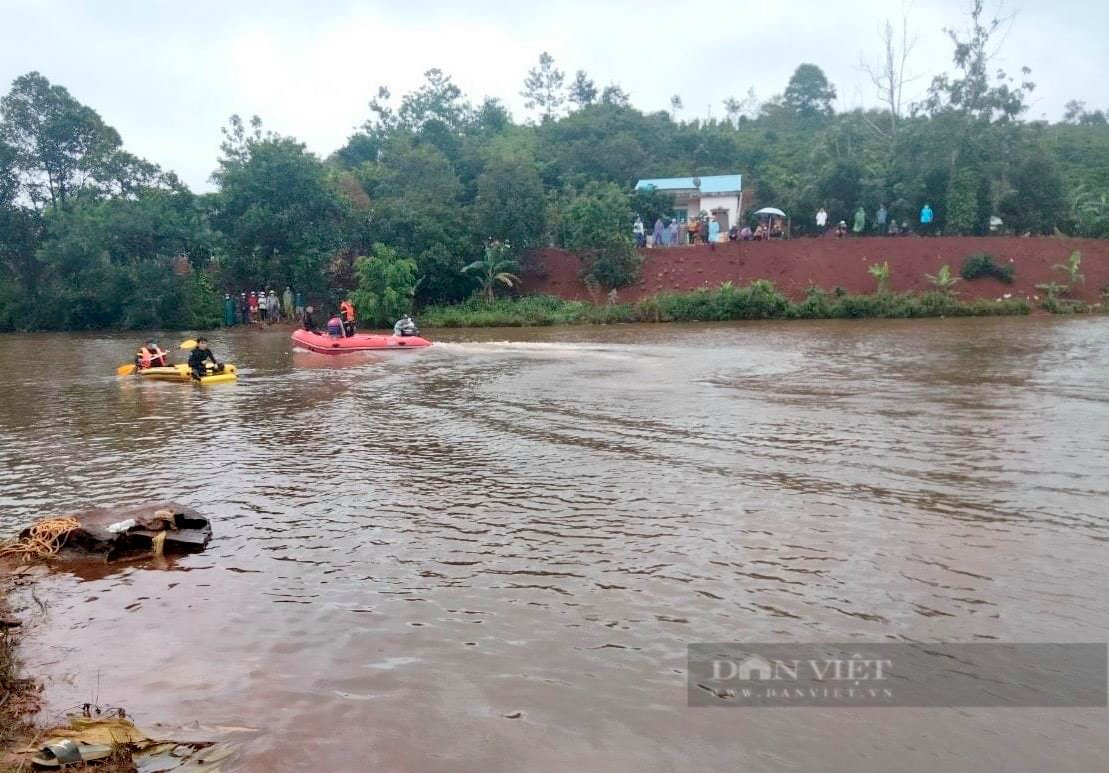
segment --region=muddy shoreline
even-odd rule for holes
[[[34,737],[36,727],[31,719],[39,710],[39,684],[23,672],[17,651],[25,619],[16,616],[9,602],[10,593],[17,585],[29,581],[19,565],[12,563],[0,563],[0,772],[20,770],[25,760],[22,756],[15,755],[15,751],[26,746]]]

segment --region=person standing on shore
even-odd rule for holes
[[[818,210],[816,214],[815,220],[818,233],[823,233],[826,227],[827,219],[828,215],[824,207],[822,205]]]
[[[228,292],[225,296],[223,307],[223,318],[224,326],[230,327],[235,325],[236,319],[236,313],[235,302]]]
[[[250,314],[249,303],[245,292],[241,292],[238,304],[240,318],[243,325],[249,325],[250,321]]]
[[[929,203],[926,201],[920,212],[920,218],[921,234],[928,235],[931,233],[932,225],[934,218],[934,213]]]
[[[653,247],[662,247],[663,231],[663,223],[661,217],[656,219],[653,230]]]
[[[290,286],[287,286],[283,294],[282,299],[283,313],[286,318],[293,319],[294,315],[294,297]]]
[[[268,318],[270,323],[278,322],[280,321],[281,313],[280,303],[275,290],[271,289],[267,298]]]
[[[637,214],[633,227],[633,233],[636,245],[638,248],[642,249],[646,245],[645,227],[641,217]]]
[[[865,231],[866,216],[865,209],[861,206],[859,206],[854,215],[854,221],[852,231],[856,236],[861,236]]]
[[[672,219],[669,226],[670,243],[674,246],[679,246],[680,242],[680,228],[676,219]]]
[[[713,247],[719,240],[719,222],[715,217],[711,217],[708,226],[708,243]]]
[[[259,316],[259,300],[256,292],[252,290],[248,299],[250,323],[258,322]]]
[[[294,313],[297,320],[303,319],[306,311],[303,293],[299,290],[295,293],[294,304]]]
[[[885,235],[887,227],[888,212],[885,205],[881,204],[876,214],[876,221],[875,221],[877,233],[880,235]]]

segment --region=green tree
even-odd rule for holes
[[[610,183],[590,183],[582,192],[570,195],[561,205],[558,217],[562,245],[580,258],[584,278],[607,288],[614,288],[630,284],[638,278],[642,260],[634,248],[631,233],[632,214],[628,195],[619,187]]]
[[[121,145],[119,134],[104,122],[95,111],[75,100],[64,87],[53,85],[39,73],[31,72],[17,78],[8,94],[0,100],[0,140],[15,151],[15,168],[22,174],[25,193],[36,205],[63,203],[81,188],[84,175],[96,177],[105,162]]]
[[[241,122],[234,116],[229,138],[223,145],[224,154],[212,179],[221,187],[214,202],[213,223],[223,236],[226,245],[228,277],[231,281],[251,285],[292,285],[313,293],[321,291],[325,283],[325,268],[341,244],[346,207],[345,201],[323,163],[293,138],[259,134],[245,135],[240,132]]]
[[[945,227],[947,231],[964,234],[974,233],[983,229],[985,219],[980,211],[979,194],[981,179],[972,168],[965,167],[957,170],[949,187],[945,211]]]
[[[530,70],[524,82],[524,88],[520,93],[525,99],[525,106],[530,110],[537,110],[544,120],[550,120],[558,112],[565,100],[563,89],[565,76],[564,72],[556,68],[554,58],[545,50],[540,56],[538,65]]]
[[[593,80],[589,79],[585,71],[580,69],[576,72],[574,80],[569,87],[568,100],[579,108],[594,103],[598,96],[598,91]]]
[[[673,194],[651,188],[646,189],[637,189],[632,193],[631,207],[634,214],[640,216],[649,230],[656,220],[661,218],[667,221],[674,216],[675,198]]]
[[[352,295],[354,304],[360,317],[380,326],[388,326],[404,314],[409,312],[418,281],[418,266],[414,260],[401,257],[391,248],[379,243],[374,245],[373,257],[358,257],[355,262],[356,288]]]
[[[480,234],[483,238],[511,244],[517,255],[540,244],[545,224],[545,197],[542,182],[533,156],[527,151],[501,143],[493,146],[491,156],[477,182],[477,193],[472,211]]]
[[[627,108],[631,108],[630,94],[623,89],[618,83],[611,83],[602,90],[600,100],[603,105]]]
[[[441,303],[461,300],[470,291],[470,282],[460,273],[466,257],[479,255],[477,245],[467,244],[467,237],[473,237],[466,225],[469,211],[462,203],[463,188],[450,162],[437,147],[417,142],[402,134],[387,141],[379,162],[361,167],[357,172],[371,199],[371,226],[373,238],[405,255],[413,255],[426,276],[420,287],[421,300]]]
[[[804,63],[797,67],[790,79],[784,94],[785,104],[794,110],[800,117],[808,119],[829,116],[834,112],[833,103],[836,97],[836,90],[830,83],[821,68],[814,64]]]
[[[1065,216],[1067,207],[1064,182],[1057,163],[1042,153],[1037,153],[1017,166],[1010,179],[1012,190],[1001,202],[1001,215],[1006,225],[1021,232],[1050,234]]]

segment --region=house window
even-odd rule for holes
[[[686,223],[688,220],[688,208],[675,208],[673,211],[673,215],[674,219],[681,223]]]

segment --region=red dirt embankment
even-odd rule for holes
[[[617,291],[620,302],[632,301],[664,291],[686,291],[730,281],[738,285],[766,278],[792,298],[800,300],[811,285],[831,290],[839,286],[852,293],[871,293],[877,285],[867,270],[872,263],[889,261],[894,291],[925,291],[932,288],[924,274],[936,274],[943,264],[949,264],[953,275],[958,276],[966,257],[976,253],[990,253],[999,264],[1013,262],[1016,271],[1012,285],[985,278],[959,282],[955,288],[963,299],[996,298],[1010,292],[1015,297],[1043,296],[1034,285],[1053,281],[1065,284],[1067,275],[1053,266],[1064,263],[1074,250],[1082,252],[1081,270],[1086,281],[1071,290],[1069,296],[1094,303],[1109,283],[1109,240],[1043,237],[866,237],[862,238],[805,238],[768,242],[740,242],[644,250],[645,262],[640,283]],[[526,275],[523,290],[528,293],[544,293],[571,299],[604,301],[604,295],[594,298],[578,278],[579,260],[570,253],[550,248],[537,257],[545,276]]]

